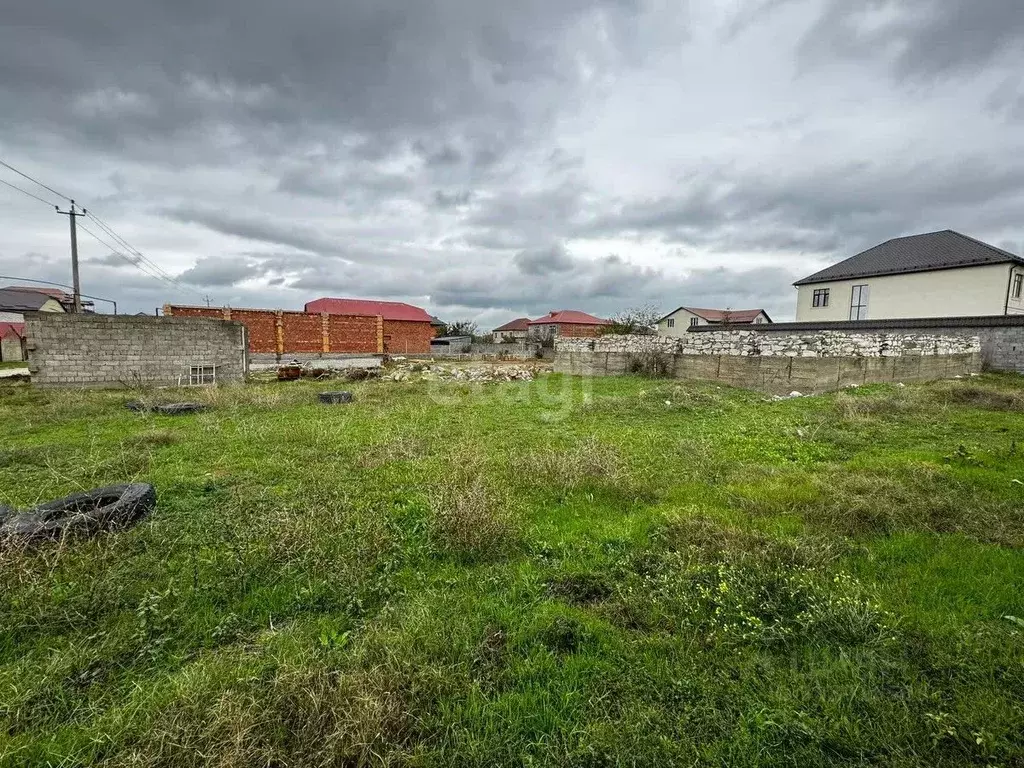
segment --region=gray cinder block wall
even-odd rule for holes
[[[244,324],[206,318],[81,315],[49,313],[26,314],[26,331],[29,368],[34,385],[42,387],[111,387],[188,384],[191,366],[215,366],[217,383],[242,382],[248,373],[247,332]]]

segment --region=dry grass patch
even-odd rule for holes
[[[863,469],[834,466],[827,471],[813,475],[800,472],[764,472],[759,479],[748,478],[746,484],[733,487],[730,493],[731,505],[753,516],[769,518],[785,515],[797,515],[816,528],[850,537],[859,537],[914,532],[963,535],[980,541],[1015,547],[1024,546],[1024,508],[1019,504],[996,496],[986,489],[957,477],[950,468],[921,462],[909,465]]]
[[[482,473],[469,471],[461,476],[457,476],[436,488],[430,501],[433,512],[431,525],[434,538],[443,551],[468,559],[487,558],[506,554],[521,540],[521,519],[511,508],[508,497],[492,487]]]
[[[429,455],[432,446],[429,441],[420,437],[412,435],[396,435],[369,446],[362,453],[358,461],[359,465],[365,468],[374,468],[398,461],[412,461]]]
[[[949,381],[940,383],[927,390],[934,401],[947,405],[958,405],[996,411],[1024,411],[1024,392],[1018,389],[1006,390],[988,382],[974,382]]]
[[[568,450],[545,449],[528,455],[522,463],[527,474],[543,483],[557,488],[564,494],[569,494],[588,482],[614,483],[622,479],[625,474],[624,464],[618,451],[612,446],[601,442],[595,437],[590,437]]]

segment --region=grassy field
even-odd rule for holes
[[[780,402],[730,388],[628,378],[591,380],[549,375],[532,382],[488,385],[370,382],[356,384],[353,406],[317,406],[315,384],[268,384],[201,392],[216,408],[183,418],[137,414],[122,408],[129,393],[35,392],[23,385],[0,385],[0,502],[23,507],[77,490],[132,480],[152,481],[160,493],[156,514],[134,529],[90,540],[0,551],[0,765],[9,766],[777,766],[1021,766],[1024,758],[1024,378],[991,377],[902,388],[882,386]]]
[[[22,369],[27,368],[27,362],[7,361],[0,361],[0,370],[15,369]]]

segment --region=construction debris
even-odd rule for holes
[[[550,370],[549,366],[544,368],[512,365],[481,365],[459,366],[423,362],[410,365],[399,365],[384,376],[385,381],[407,381],[413,378],[426,381],[481,382],[491,382],[532,381],[541,370]]]

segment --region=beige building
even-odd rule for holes
[[[492,336],[494,343],[518,342],[521,343],[526,341],[529,329],[530,318],[529,317],[518,318],[492,330]]]
[[[938,232],[894,239],[870,249],[797,282],[798,295],[796,317],[797,322],[838,321],[925,317],[949,317],[1024,314],[1024,258],[953,231]]]
[[[687,307],[681,307],[657,321],[658,334],[664,336],[682,336],[691,327],[707,325],[756,325],[767,324],[772,322],[766,311],[762,309],[734,310],[724,310]]]

